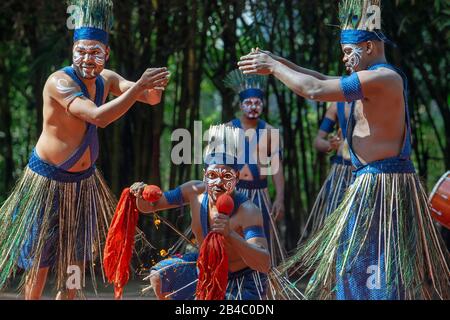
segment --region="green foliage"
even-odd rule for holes
[[[170,159],[172,131],[178,128],[193,130],[193,122],[200,119],[204,130],[212,124],[228,121],[239,114],[238,97],[222,82],[228,73],[235,68],[240,56],[249,53],[252,48],[259,47],[291,60],[299,65],[331,75],[343,74],[342,55],[338,42],[339,18],[348,24],[362,1],[344,1],[347,5],[339,9],[337,2],[329,1],[311,4],[308,0],[173,1],[115,0],[114,5],[114,27],[111,36],[111,57],[107,67],[135,82],[147,67],[169,66],[172,76],[161,105],[154,107],[137,104],[118,122],[101,131],[101,152],[98,164],[116,195],[124,187],[137,180],[160,184],[165,190],[190,179],[201,179],[201,165],[174,166]],[[5,14],[0,21],[0,77],[3,91],[0,100],[0,200],[6,196],[11,186],[26,164],[27,158],[41,131],[42,119],[42,90],[48,75],[71,62],[71,34],[66,27],[66,3],[58,1],[13,1],[2,4]],[[383,24],[386,34],[398,44],[397,48],[387,48],[389,60],[404,69],[410,80],[410,104],[414,133],[414,160],[429,189],[450,165],[450,117],[448,85],[449,37],[449,1],[433,1],[433,5],[424,1],[383,1]],[[283,135],[286,185],[286,230],[284,234],[289,248],[294,245],[328,168],[327,158],[314,150],[313,141],[327,105],[302,100],[279,82],[269,77],[263,118],[281,130]],[[12,148],[13,170],[5,172],[9,158],[8,145]],[[152,232],[151,239],[157,241],[167,237],[155,235],[147,220],[146,230]],[[109,1],[102,1],[101,12],[110,12]],[[187,219],[181,219],[178,226],[183,229]],[[112,21],[109,14],[102,22]],[[276,195],[271,183],[270,194]],[[10,124],[5,120],[10,113]]]

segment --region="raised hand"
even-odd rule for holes
[[[167,85],[170,78],[170,72],[165,68],[149,68],[146,70],[138,81],[138,83],[146,89],[164,90]]]
[[[226,215],[218,213],[216,214],[215,214],[212,220],[211,231],[212,232],[216,232],[222,235],[227,238],[230,234],[230,217]]]
[[[339,136],[331,135],[328,140],[330,144],[330,147],[329,152],[333,150],[338,150],[340,146],[341,140]]]
[[[277,61],[279,61],[280,57],[267,50],[263,50],[259,48],[255,48],[257,49],[252,49],[254,52],[259,53],[263,53],[268,55],[273,59]]]
[[[275,59],[271,57],[270,52],[269,54],[264,52],[258,48],[256,49],[252,49],[251,53],[245,56],[241,57],[238,63],[239,69],[245,74],[251,74],[268,75],[272,74],[277,63]]]
[[[137,198],[142,198],[142,194],[146,185],[144,182],[135,182],[130,188],[130,193],[134,195]]]

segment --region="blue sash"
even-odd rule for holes
[[[245,164],[239,164],[239,171],[247,164],[253,176],[253,180],[251,181],[240,180],[237,185],[237,188],[254,189],[260,189],[267,188],[267,179],[260,179],[260,173],[259,168],[256,159],[253,158],[253,150],[250,150],[250,142],[245,138]],[[258,120],[258,124],[256,130],[256,138],[257,140],[256,144],[259,145],[260,134],[259,130],[266,129],[266,122],[262,120]],[[232,122],[233,127],[243,129],[240,119],[234,119],[230,122]]]
[[[97,127],[91,123],[87,123],[86,133],[80,145],[70,157],[61,164],[58,167],[64,170],[68,170],[76,164],[81,158],[85,152],[89,148],[90,150],[91,162],[91,166],[94,164],[98,157],[99,151],[99,144],[98,140]],[[61,69],[74,80],[81,89],[83,93],[83,95],[90,100],[90,96],[86,86],[82,81],[77,75],[73,67],[69,66]],[[103,104],[104,90],[104,82],[102,77],[98,76],[96,79],[96,88],[95,103],[97,107]]]
[[[206,238],[206,237],[209,232],[209,208],[208,204],[209,202],[209,198],[208,193],[204,193],[204,196],[201,204],[200,213],[200,218],[202,230],[203,237]],[[249,201],[247,197],[241,193],[235,191],[234,196],[234,208],[230,216],[230,217],[234,215],[242,204],[247,201]]]

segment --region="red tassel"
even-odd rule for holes
[[[136,206],[136,198],[130,192],[130,188],[125,188],[122,193],[109,229],[104,250],[104,256],[103,263],[106,277],[109,283],[114,283],[115,299],[122,299],[123,289],[129,279],[129,266],[134,246],[135,234],[139,213]],[[153,185],[149,185],[144,188],[142,196],[146,201],[155,202],[159,200],[162,195],[160,188]]]
[[[228,281],[228,257],[225,248],[223,235],[211,231],[204,240],[200,249],[199,257],[197,263],[199,270],[199,278],[196,290],[196,296],[197,300],[224,300]],[[219,212],[230,215],[234,207],[233,199],[227,195],[221,195],[217,201],[216,206]]]
[[[114,284],[115,299],[122,299],[123,288],[129,280],[129,266],[134,246],[134,242],[135,232],[138,220],[138,212],[136,205],[135,197],[131,194],[129,188],[123,190],[121,196],[108,232],[104,253],[104,257],[103,261],[105,273],[108,282]]]

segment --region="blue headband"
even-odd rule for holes
[[[263,99],[264,95],[263,91],[259,89],[253,88],[249,88],[239,93],[239,95],[241,102],[245,100],[246,99],[254,97],[258,98]]]
[[[206,169],[208,166],[216,164],[221,165],[225,165],[233,169],[237,172],[240,170],[240,166],[238,164],[238,159],[235,157],[225,153],[219,152],[217,153],[212,153],[205,156],[204,163]]]
[[[373,32],[362,30],[353,30],[349,29],[351,30],[342,30],[341,33],[341,44],[357,44],[368,41],[375,40],[381,41],[381,40],[377,35],[375,32]]]
[[[355,30],[350,29],[346,30],[341,30],[341,37],[340,44],[358,44],[363,42],[376,40],[377,41],[381,41],[391,45],[396,46],[393,42],[386,37],[380,30],[371,31],[361,30]]]
[[[74,30],[74,35],[73,39],[75,43],[76,41],[81,40],[95,40],[100,42],[106,45],[107,47],[108,43],[108,33],[105,31],[101,29],[89,27],[83,27],[78,29]]]

